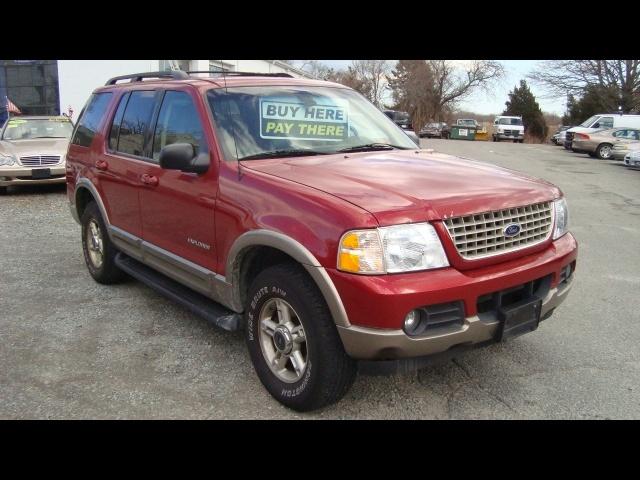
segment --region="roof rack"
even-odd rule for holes
[[[140,82],[146,78],[168,78],[178,80],[188,79],[189,75],[182,71],[176,70],[174,71],[166,71],[150,72],[119,76],[111,78],[106,82],[105,86],[111,85],[115,85],[118,81],[130,79],[130,82]]]
[[[214,73],[219,75],[230,76],[245,76],[268,77],[276,77],[293,78],[293,76],[289,74],[285,73],[267,73],[249,72],[227,71],[224,72],[220,71],[205,70],[203,71],[187,71],[186,74],[207,73]]]

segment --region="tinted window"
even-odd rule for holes
[[[126,105],[129,97],[129,92],[121,97],[110,131],[109,142],[109,149],[113,150],[117,150],[118,146],[118,139],[120,128],[120,126]]]
[[[171,91],[167,91],[164,98],[158,118],[154,135],[153,152],[153,158],[158,161],[161,149],[168,145],[175,143],[189,143],[193,145],[196,151],[196,155],[207,151],[206,143],[202,126],[197,111],[190,95],[184,92]]]
[[[73,137],[72,143],[80,146],[89,147],[98,129],[100,122],[106,111],[108,105],[112,97],[112,93],[106,92],[92,95],[88,102],[78,123],[77,128]]]
[[[117,150],[120,152],[138,156],[144,156],[144,143],[145,135],[148,130],[153,111],[155,100],[155,91],[134,91],[130,95],[120,127],[118,146]]]

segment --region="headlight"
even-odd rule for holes
[[[406,272],[445,267],[449,265],[445,252],[433,226],[427,223],[394,226],[368,230],[359,230],[348,232],[343,236],[340,242],[337,268],[345,272],[368,274],[376,274]]]
[[[4,153],[0,153],[0,166],[10,166],[14,165],[18,163],[16,158],[13,155]]]
[[[568,230],[568,224],[569,216],[568,207],[564,197],[554,201],[555,223],[554,231],[553,236],[553,240],[557,239],[564,235]]]

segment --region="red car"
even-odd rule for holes
[[[338,84],[270,75],[236,73],[206,78],[183,72],[157,72],[114,78],[93,93],[78,122],[67,155],[67,183],[71,212],[82,227],[82,242],[87,268],[96,281],[107,284],[120,280],[124,271],[227,330],[244,328],[249,352],[259,379],[276,399],[297,411],[318,408],[340,399],[352,385],[358,366],[417,367],[432,355],[505,340],[536,329],[567,296],[573,281],[577,252],[576,239],[567,231],[568,211],[562,192],[552,184],[510,170],[417,148],[396,124],[355,91]]]

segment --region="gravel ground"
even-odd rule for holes
[[[350,392],[340,403],[310,414],[299,414],[283,407],[268,395],[253,371],[241,334],[220,331],[134,280],[107,288],[92,281],[83,263],[79,227],[70,216],[63,187],[13,189],[0,203],[0,418],[209,418],[284,419],[309,418],[404,419],[492,419],[533,418],[537,419],[640,418],[640,283],[640,171],[629,171],[617,162],[597,160],[548,145],[432,140],[423,140],[423,146],[520,170],[559,184],[569,199],[572,229],[580,245],[576,281],[568,300],[537,331],[506,343],[467,353],[454,360],[402,376],[359,376]]]

